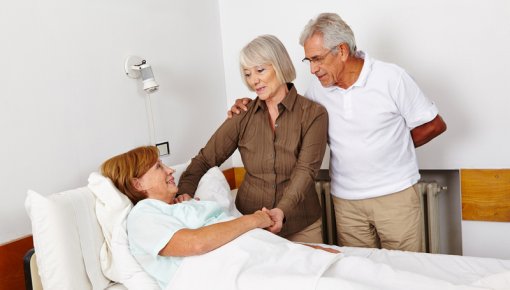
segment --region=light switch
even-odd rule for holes
[[[160,154],[158,155],[162,156],[166,155],[170,155],[169,144],[169,142],[164,142],[156,144],[156,146],[158,149]]]

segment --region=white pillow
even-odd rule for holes
[[[29,189],[25,203],[25,208],[31,220],[33,237],[37,263],[42,285],[45,289],[92,289],[93,285],[99,289],[104,289],[111,282],[103,276],[99,264],[99,249],[102,242],[102,234],[94,215],[94,199],[91,192],[85,187],[55,194],[45,197]],[[77,224],[81,225],[80,229]]]
[[[206,174],[201,178],[194,196],[200,198],[200,200],[206,200],[215,201],[219,203],[222,208],[233,216],[238,217],[242,215],[235,207],[235,198],[232,194],[230,187],[222,171],[217,167],[213,167],[208,170]]]
[[[129,248],[127,237],[126,224],[126,218],[132,207],[131,201],[114,186],[110,179],[105,177],[98,173],[94,172],[89,175],[89,182],[88,186],[96,197],[96,213],[98,221],[101,226],[104,237],[104,243],[101,249],[100,257],[103,273],[110,279],[121,283],[129,289],[149,289],[159,290],[160,288],[156,281],[145,272],[131,254]]]
[[[117,270],[117,274],[120,282],[130,290],[134,289],[135,290],[159,290],[160,288],[157,282],[149,275],[144,271],[140,265],[132,255],[129,248],[126,226],[126,221],[123,221],[122,224],[114,228],[112,235],[112,251],[114,266]]]

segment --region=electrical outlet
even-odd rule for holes
[[[158,148],[160,155],[161,156],[170,155],[169,142],[164,142],[156,144],[157,149]]]

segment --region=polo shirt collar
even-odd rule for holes
[[[357,57],[364,59],[364,63],[361,71],[359,76],[357,80],[351,87],[364,87],[367,81],[369,75],[372,69],[373,59],[366,53],[362,51],[357,51],[359,52],[356,52]]]
[[[337,90],[346,91],[347,91],[355,87],[364,87],[368,79],[368,77],[372,69],[372,67],[374,60],[366,53],[362,51],[357,51],[356,54],[357,57],[364,59],[364,63],[362,69],[358,78],[355,83],[348,88],[346,89],[341,88],[337,86],[333,86],[325,88],[324,89],[330,92]]]
[[[292,111],[295,105],[297,98],[297,91],[293,83],[286,83],[287,87],[289,91],[286,96],[279,105],[283,105],[284,106],[286,110]],[[261,108],[264,112],[267,108],[267,104],[266,106],[266,102],[257,97],[256,110],[257,111]]]

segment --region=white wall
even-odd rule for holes
[[[237,1],[219,0],[220,8],[228,102],[232,104],[237,96],[254,96],[242,85],[236,64],[239,50],[249,41],[260,34],[275,34],[286,45],[298,71],[296,86],[303,94],[311,77],[307,66],[299,61],[304,57],[302,48],[298,43],[300,32],[309,19],[322,12],[335,12],[340,14],[353,30],[357,39],[358,48],[381,60],[398,64],[406,69],[417,81],[425,92],[437,105],[448,126],[448,131],[437,139],[418,150],[420,164],[423,169],[488,168],[510,168],[510,162],[510,134],[506,133],[510,124],[508,113],[510,99],[507,95],[508,72],[510,63],[510,2],[503,0],[478,1],[474,0],[432,0],[422,1],[388,0],[333,1],[323,0],[309,1],[281,0]],[[240,159],[236,159],[235,163],[240,164]]]
[[[309,19],[322,12],[337,12],[350,25],[356,36],[358,47],[377,59],[398,64],[407,70],[416,80],[425,92],[438,106],[441,114],[448,125],[448,131],[430,143],[417,150],[421,169],[498,168],[510,168],[510,140],[509,127],[508,68],[510,64],[510,2],[505,0],[478,1],[474,0],[431,0],[423,1],[389,0],[332,1],[324,0],[309,1],[281,0],[235,1],[219,0],[228,105],[233,103],[236,98],[246,96],[254,97],[243,85],[237,67],[238,51],[254,37],[263,34],[273,34],[280,38],[287,48],[296,67],[298,76],[295,83],[299,92],[303,94],[311,77],[306,65],[301,63],[304,53],[298,41],[302,29]],[[465,255],[509,258],[510,223],[462,223],[462,233],[463,251]],[[234,159],[234,165],[238,166],[242,164],[237,154]]]
[[[22,0],[4,2],[0,11],[0,35],[2,39],[0,62],[3,68],[0,72],[0,123],[1,129],[0,172],[2,188],[0,195],[0,244],[31,233],[29,222],[23,206],[27,188],[46,194],[86,185],[88,174],[96,169],[106,158],[149,142],[148,126],[141,81],[128,78],[124,73],[124,59],[132,53],[147,59],[152,66],[161,90],[152,96],[157,142],[169,140],[172,153],[166,161],[172,165],[187,160],[195,154],[224,119],[226,106],[218,6],[217,1],[185,1],[169,0],[129,1],[111,0],[107,1]]]
[[[510,228],[509,223],[497,222],[462,221],[462,241],[463,255],[468,256],[483,257],[500,258],[510,260]]]

